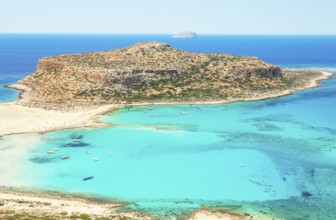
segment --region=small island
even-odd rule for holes
[[[79,106],[87,106],[107,104],[145,104],[168,103],[199,103],[226,102],[261,99],[283,95],[310,85],[311,80],[323,75],[318,72],[284,70],[277,66],[262,61],[255,57],[248,57],[225,54],[192,53],[176,49],[165,43],[149,42],[141,43],[126,48],[110,51],[80,54],[56,56],[44,58],[39,61],[37,71],[18,83],[25,88],[26,98],[21,101],[23,105],[28,106],[59,110]]]
[[[176,34],[171,37],[173,38],[196,38],[197,36],[197,34],[196,33],[191,31],[192,32],[181,32]]]
[[[8,86],[22,91],[19,101],[0,104],[0,114],[4,116],[1,120],[0,135],[18,133],[45,132],[59,129],[91,126],[104,126],[104,124],[95,120],[96,117],[117,108],[127,105],[186,104],[209,104],[259,100],[291,94],[296,91],[318,86],[319,81],[331,77],[330,73],[302,70],[287,70],[265,62],[255,57],[249,57],[226,54],[193,53],[176,49],[165,43],[147,42],[133,45],[129,47],[110,51],[54,56],[41,59],[38,64],[36,71],[15,85]]]

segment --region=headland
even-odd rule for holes
[[[36,71],[18,83],[9,87],[21,90],[20,99],[15,102],[0,104],[0,120],[1,126],[0,135],[19,133],[46,132],[60,129],[99,126],[105,126],[96,120],[98,116],[122,106],[129,105],[160,105],[172,104],[176,105],[191,104],[214,104],[267,99],[291,94],[296,91],[318,86],[320,81],[331,77],[332,73],[314,71],[281,69],[280,67],[264,62],[255,57],[248,57],[224,54],[193,53],[176,49],[165,43],[150,42],[137,44],[126,48],[111,51],[55,56],[44,58],[39,61]]]

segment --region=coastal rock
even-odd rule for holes
[[[172,36],[172,38],[196,38],[197,36],[195,32],[181,32],[179,33],[178,33]]]
[[[30,106],[49,108],[54,104],[58,106],[95,105],[104,103],[111,104],[169,102],[199,102],[228,99],[247,96],[258,91],[265,92],[286,86],[286,78],[279,67],[264,62],[255,57],[249,57],[221,54],[193,53],[176,49],[165,43],[147,42],[116,50],[101,52],[55,56],[44,58],[39,61],[36,71],[20,82],[20,84],[29,88],[29,97],[23,104]]]

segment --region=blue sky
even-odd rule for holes
[[[0,0],[0,33],[147,33],[160,34],[165,33],[170,34],[182,31],[194,31],[199,34],[336,34],[336,0]]]

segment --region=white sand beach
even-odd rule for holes
[[[27,173],[23,171],[31,170],[30,169],[25,159],[25,155],[35,148],[40,139],[37,135],[24,135],[20,137],[22,138],[18,138],[14,136],[5,136],[1,142],[0,149],[1,160],[0,161],[0,186],[6,185],[7,186],[11,186],[20,187],[28,179],[22,176]],[[2,169],[10,166],[10,169]],[[23,182],[20,178],[21,177],[25,179]],[[20,162],[18,165],[18,160]]]
[[[51,110],[46,110],[39,108],[26,107],[19,104],[15,102],[6,103],[0,104],[0,135],[4,135],[22,133],[29,133],[44,132],[61,129],[83,127],[87,127],[102,126],[105,124],[96,122],[95,119],[96,117],[113,109],[114,107],[113,105],[109,105],[101,106],[95,109],[83,110],[76,112],[63,112]]]

